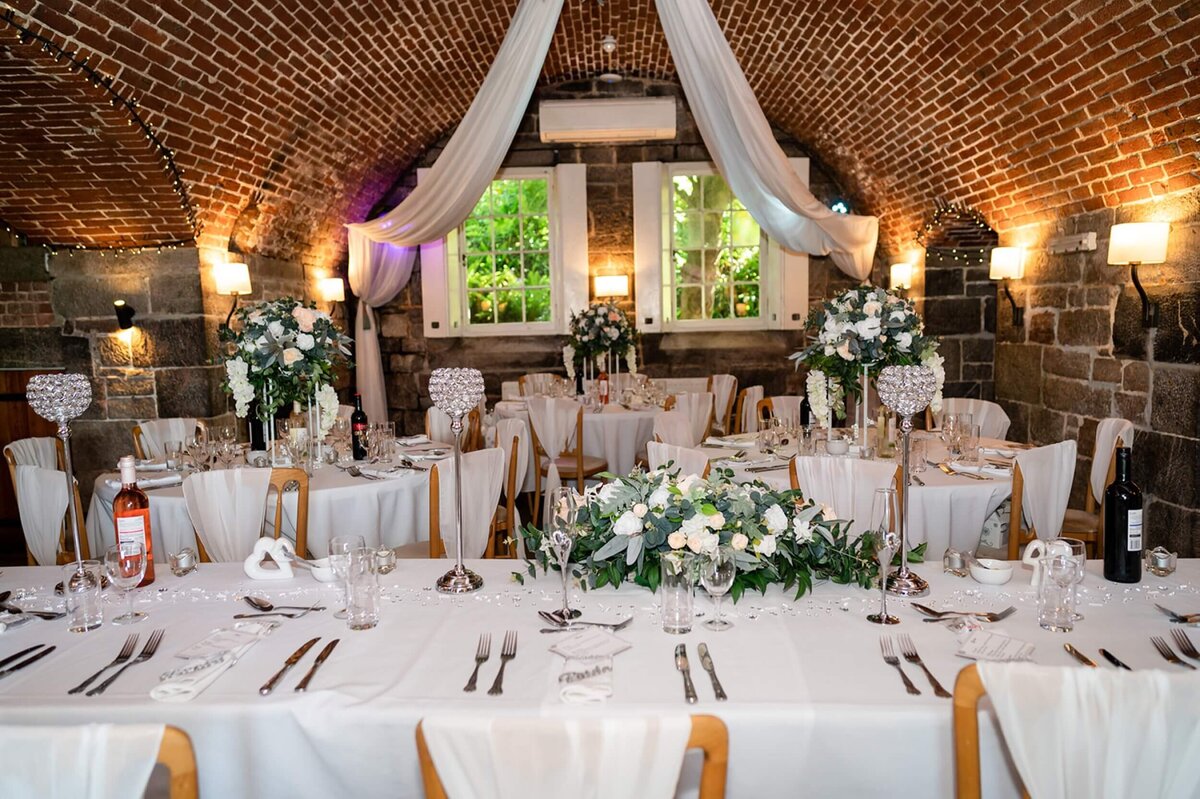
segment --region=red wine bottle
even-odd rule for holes
[[[363,409],[361,395],[356,393],[354,397],[355,408],[350,417],[352,436],[352,451],[353,459],[357,461],[365,460],[368,456],[367,441],[368,419]]]
[[[1130,478],[1131,458],[1131,449],[1126,447],[1116,448],[1116,474],[1114,482],[1106,489],[1104,503],[1104,576],[1106,580],[1123,583],[1138,583],[1141,579],[1143,540],[1143,505],[1142,492]]]

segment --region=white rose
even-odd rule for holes
[[[709,533],[701,535],[701,551],[705,554],[711,556],[715,555],[720,545],[720,537],[715,533]]]
[[[863,313],[869,317],[874,316],[879,316],[882,310],[882,305],[880,302],[872,300],[865,303],[862,309]]]
[[[311,350],[315,344],[315,339],[310,333],[299,333],[296,337],[296,345],[300,350],[305,351]]]
[[[284,328],[281,322],[277,321],[271,321],[267,326],[269,333],[277,340],[281,339],[284,335]]]
[[[642,521],[631,511],[626,511],[617,520],[613,528],[613,534],[618,535],[630,536],[639,532],[642,527]]]
[[[632,509],[632,513],[639,519],[643,518],[648,514],[649,509],[645,503],[636,503]]]
[[[850,349],[849,341],[843,341],[836,349],[836,353],[845,360],[850,361],[854,361],[854,356]]]
[[[667,539],[669,546],[673,549],[677,550],[682,548],[686,545],[688,540],[686,535],[681,532],[677,531],[670,534]]]
[[[262,322],[264,317],[262,313],[258,311],[253,311],[247,318],[248,323],[252,325],[256,325]]]
[[[758,543],[755,548],[757,553],[765,557],[769,557],[776,552],[777,544],[775,535],[765,535]]]
[[[706,524],[710,529],[719,530],[725,526],[726,520],[722,513],[718,512],[718,513],[710,515],[706,517]]]
[[[699,475],[689,474],[679,481],[677,485],[681,492],[687,494],[694,485],[700,481]]]
[[[793,522],[793,534],[798,543],[805,543],[810,542],[813,538],[813,532],[811,523],[807,521],[801,521],[798,516]]]
[[[835,521],[838,517],[836,511],[830,506],[822,503],[822,511],[821,515],[823,520],[828,521]]]
[[[692,552],[698,554],[702,551],[705,541],[704,542],[705,537],[700,533],[694,533],[687,536],[687,546]]]
[[[890,317],[892,321],[903,322],[906,318],[906,312],[902,309],[891,312]]]
[[[895,340],[896,338],[897,348],[901,351],[908,351],[912,342],[912,334],[907,332],[901,332],[896,335]]]
[[[598,500],[603,503],[608,503],[614,500],[618,489],[618,483],[605,483],[599,490],[597,494]]]
[[[855,324],[855,329],[860,338],[867,339],[872,339],[878,337],[881,332],[881,322],[878,316],[872,316],[860,321]]]
[[[778,534],[787,528],[787,521],[785,513],[779,505],[774,504],[764,513],[764,520],[769,533]]]
[[[745,550],[749,542],[748,538],[745,534],[737,533],[732,536],[730,543],[731,547],[736,551],[741,551]]]
[[[651,494],[648,498],[646,503],[650,508],[660,509],[665,507],[670,500],[671,494],[669,490],[666,486],[658,486]]]
[[[284,350],[282,354],[283,366],[288,367],[304,359],[303,353],[299,350],[293,347],[291,347]]]
[[[705,517],[698,513],[682,521],[680,530],[690,537],[695,534],[697,535],[701,533],[705,530]]]

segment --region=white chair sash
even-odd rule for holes
[[[729,414],[731,406],[735,399],[734,390],[737,383],[736,378],[729,374],[713,374],[712,379],[712,392],[714,396],[715,414],[714,429],[724,433],[729,433],[724,428],[726,418]]]
[[[252,552],[255,542],[262,536],[271,469],[239,468],[196,473],[183,480],[183,492],[189,518],[210,558],[213,562],[234,562],[243,560]]]
[[[764,386],[754,386],[746,388],[741,413],[741,432],[757,432],[759,428],[757,409],[758,402],[764,398]]]
[[[802,399],[800,396],[784,395],[778,395],[771,398],[774,417],[784,420],[792,419],[799,420]]]
[[[714,409],[714,395],[710,392],[683,392],[675,395],[676,402],[674,410],[685,412],[690,420],[691,430],[690,439],[686,442],[677,442],[682,445],[695,448],[703,439]]]
[[[57,564],[59,541],[70,499],[64,472],[31,465],[17,465],[15,470],[16,476],[16,493],[19,514],[26,544],[38,564],[44,566]]]
[[[530,423],[540,445],[549,458],[549,464],[544,484],[544,492],[548,497],[562,484],[555,461],[568,448],[575,430],[580,407],[574,400],[566,399],[538,397],[527,397],[527,405]],[[550,505],[547,501],[545,510],[546,518],[549,518]]]
[[[503,450],[505,468],[502,486],[505,497],[507,498],[507,481],[508,467],[512,462],[514,447],[517,454],[515,494],[519,495],[525,482],[529,466],[531,443],[528,427],[524,419],[516,418],[503,418],[496,423],[496,445]],[[514,505],[514,518],[510,520],[514,530],[519,530],[521,526],[519,511]],[[520,544],[522,539],[519,534],[514,536]],[[516,500],[515,496],[510,498]]]
[[[1024,519],[1035,530],[1038,537],[1045,540],[1056,538],[1060,534],[1070,495],[1076,462],[1077,445],[1073,439],[1060,443],[1019,452],[1015,459],[1021,470],[1023,478],[1022,507]]]
[[[51,470],[58,469],[57,448],[56,439],[52,437],[31,437],[14,441],[5,446],[5,451],[11,452],[15,461],[19,465],[37,466],[42,468]]]
[[[139,423],[141,434],[144,456],[148,458],[160,458],[165,455],[165,441],[178,441],[182,444],[195,436],[197,427],[197,420],[193,418],[169,418],[143,421]]]
[[[0,726],[0,795],[8,799],[141,799],[155,765],[164,730],[164,725],[145,724],[133,725],[89,724],[70,726]]]
[[[463,508],[463,538],[464,558],[481,558],[485,554],[489,538],[491,521],[498,505],[507,465],[503,448],[494,447],[463,454],[461,458],[464,475]],[[439,483],[439,510],[440,533],[448,558],[455,558],[457,551],[455,528],[456,513],[455,472],[453,458],[447,458],[437,463]]]
[[[654,417],[653,428],[653,435],[657,436],[663,443],[684,447],[694,446],[697,442],[693,441],[692,423],[688,413],[679,410],[657,412]]]
[[[1004,409],[997,403],[980,399],[955,397],[943,399],[942,411],[938,421],[946,414],[970,413],[973,418],[972,423],[980,426],[980,437],[1004,440],[1012,423]]]
[[[853,520],[848,529],[851,537],[857,537],[870,528],[872,521],[871,516],[875,489],[893,487],[897,465],[889,461],[862,460],[857,458],[799,456],[794,459],[799,487],[804,497],[832,508],[840,520]]]
[[[1131,671],[980,662],[977,668],[1001,727],[1005,744],[1030,796],[1052,799],[1121,799],[1138,796],[1177,799],[1200,796],[1200,685],[1192,676],[1154,669]]]
[[[448,796],[478,799],[556,799],[560,797],[589,797],[593,799],[670,799],[675,793],[692,724],[687,716],[664,715],[651,718],[626,716],[615,718],[489,717],[475,713],[425,717],[421,725],[434,764]]]
[[[1134,440],[1134,430],[1132,422],[1121,418],[1105,418],[1098,423],[1095,442],[1095,450],[1090,475],[1090,488],[1094,497],[1098,503],[1103,501],[1109,467],[1113,453],[1113,448],[1119,436],[1125,447],[1132,448]]]
[[[454,439],[450,417],[446,413],[435,407],[431,407],[426,412],[426,435],[433,441],[448,443],[453,443]],[[464,430],[467,422],[464,418]]]
[[[344,419],[348,421],[351,417],[355,409],[353,405],[339,404],[337,417],[340,419]]]
[[[647,443],[647,459],[650,469],[654,470],[662,468],[669,463],[673,464],[671,471],[679,470],[680,476],[694,475],[701,476],[709,464],[708,456],[705,451],[652,441]]]

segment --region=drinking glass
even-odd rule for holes
[[[104,566],[99,560],[83,560],[81,564],[73,563],[63,566],[63,582],[69,632],[84,632],[99,628],[103,623],[103,608],[101,595]]]
[[[916,474],[924,472],[927,466],[927,443],[925,438],[914,435],[910,437],[910,456],[909,461],[911,473]],[[899,460],[903,455],[898,447],[895,456]]]
[[[347,558],[346,595],[346,619],[350,630],[364,630],[373,628],[379,623],[380,609],[380,591],[378,577],[378,571],[375,549],[360,547],[348,553]]]
[[[660,608],[664,632],[672,634],[685,634],[691,632],[694,615],[693,555],[689,553],[672,552],[661,556],[661,566],[660,589],[661,593]]]
[[[122,592],[127,602],[127,612],[114,618],[111,623],[118,625],[138,623],[146,617],[145,613],[133,611],[132,591],[144,578],[147,565],[145,543],[141,541],[125,541],[108,549],[105,554],[105,568],[112,584]]]
[[[1073,615],[1073,621],[1083,620],[1084,616],[1078,612],[1079,600],[1079,587],[1082,583],[1086,574],[1086,548],[1083,541],[1070,538],[1060,538],[1059,541],[1067,545],[1070,549],[1070,558],[1077,564],[1077,568],[1074,593],[1074,606],[1076,610]]]
[[[365,547],[365,538],[360,535],[350,535],[331,538],[329,550],[329,565],[343,588],[344,604],[348,605],[348,598],[346,594],[346,585],[349,566],[349,556],[351,552]],[[346,619],[348,615],[346,606],[344,608],[334,613],[334,618]]]
[[[715,617],[705,622],[702,626],[715,631],[725,631],[733,624],[721,618],[721,608],[723,597],[732,586],[736,573],[735,553],[731,547],[721,545],[711,559],[702,564],[700,579],[703,586],[713,599],[715,607]]]
[[[240,454],[240,451],[235,441],[222,441],[217,444],[215,453],[217,458],[225,469],[231,468]]]
[[[172,471],[179,469],[181,456],[182,442],[173,440],[164,442],[165,465],[167,470]]]
[[[886,586],[892,561],[900,545],[900,539],[898,530],[899,510],[897,494],[894,488],[881,488],[874,491],[870,528],[878,539],[876,554],[878,560],[881,591],[881,604],[879,613],[867,615],[867,620],[872,623],[890,625],[901,623],[898,618],[887,613],[886,602],[887,591]]]
[[[193,463],[193,465],[197,471],[203,471],[208,464],[207,454],[207,450],[204,439],[198,436],[187,439],[185,443],[187,452]]]
[[[581,611],[569,608],[569,560],[578,531],[577,519],[579,511],[578,500],[575,491],[569,487],[558,487],[551,494],[551,515],[548,534],[551,550],[560,569],[562,579],[563,601],[562,609],[555,613],[563,622],[581,616]]]
[[[977,464],[979,460],[979,425],[960,423],[958,436],[959,440],[960,460],[969,464]]]
[[[958,454],[958,445],[959,416],[955,414],[944,414],[942,419],[941,434],[941,438],[947,449],[952,457]]]
[[[1075,605],[1076,577],[1080,565],[1069,555],[1057,555],[1042,558],[1042,578],[1038,590],[1038,620],[1041,628],[1055,632],[1069,632],[1073,630]]]

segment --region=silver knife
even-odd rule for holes
[[[701,661],[703,667],[710,676],[713,686],[715,697],[719,701],[723,701],[727,700],[727,696],[716,674],[715,669],[706,644],[701,642],[698,646],[698,651]]]
[[[677,670],[683,675],[685,694],[687,701],[692,704],[696,703],[698,699],[690,674],[689,664],[684,644],[678,644],[675,650],[675,662]]]
[[[308,641],[296,650],[285,662],[282,668],[273,676],[259,689],[260,695],[264,696],[269,694],[273,691],[277,684],[283,677],[321,638],[317,637]]]
[[[1064,643],[1064,649],[1081,663],[1090,667],[1097,668],[1098,666],[1095,662],[1083,654],[1069,643]]]
[[[45,644],[38,644],[20,651],[0,661],[0,668],[1,668],[42,647]]]
[[[314,663],[307,673],[294,689],[295,692],[305,692],[310,681],[318,669],[330,655],[335,647],[340,641],[340,639],[335,639],[327,644],[318,655]]]
[[[6,677],[16,671],[30,665],[45,656],[56,650],[56,646],[51,646],[19,663],[0,672],[0,678]]]
[[[1114,655],[1105,649],[1099,649],[1100,654],[1104,657],[1113,665],[1119,668],[1132,671],[1130,667],[1120,660]]]

